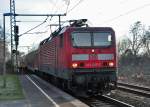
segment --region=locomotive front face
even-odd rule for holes
[[[114,43],[115,38],[113,33],[109,31],[102,31],[98,30],[100,31],[78,31],[72,32],[71,36],[72,42],[72,54],[71,58],[72,62],[72,68],[115,68],[116,66],[116,54],[115,41]]]
[[[116,82],[117,79],[116,74],[116,65],[117,67],[116,60],[116,52],[115,35],[112,29],[109,29],[105,30],[105,28],[101,29],[96,28],[98,29],[94,30],[96,29],[92,29],[76,30],[71,33],[71,42],[72,46],[71,51],[71,60],[70,67],[72,70],[72,71],[74,74],[73,78],[76,83],[79,84],[87,84],[89,85],[85,87],[89,87],[92,84],[98,87],[103,84],[103,85],[110,84]]]

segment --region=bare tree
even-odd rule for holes
[[[140,21],[138,21],[131,27],[130,32],[130,38],[129,36],[130,40],[130,47],[133,55],[136,56],[138,55],[140,50],[142,49],[144,36],[145,34],[145,29],[143,25],[142,25]]]
[[[145,50],[146,48],[146,53],[148,56],[149,58],[150,56],[150,26],[149,29],[146,31],[145,36],[143,42]]]
[[[118,45],[118,49],[119,55],[125,55],[127,51],[130,47],[130,42],[129,38],[126,38],[124,39],[120,41],[119,41]]]

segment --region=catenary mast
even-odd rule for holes
[[[10,13],[12,13],[12,15],[10,17],[10,28],[11,32],[10,30],[11,40],[11,62],[12,60],[11,64],[14,65],[16,64],[16,68],[17,66],[17,45],[15,45],[14,40],[15,34],[15,30],[14,29],[16,25],[16,21],[15,10],[15,0],[10,0]],[[13,51],[16,50],[15,52]],[[15,57],[16,55],[16,59]]]

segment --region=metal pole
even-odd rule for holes
[[[15,9],[15,0],[12,0],[13,8],[13,16],[14,22],[13,22],[14,24],[13,29],[15,25],[16,27],[16,22]],[[15,60],[16,64],[16,72],[18,72],[18,54],[17,56],[18,51],[17,53],[18,48],[18,44],[16,43],[15,42],[16,46],[15,49],[16,47],[16,62]],[[14,30],[14,37],[16,35]]]
[[[61,19],[59,14],[59,30],[61,30]]]
[[[10,16],[10,20],[11,32],[11,60],[12,64],[11,62],[13,71],[15,71],[15,66],[14,68],[15,64],[15,54],[13,52],[14,46],[15,48],[13,40],[14,32],[14,27],[16,24],[15,14],[14,16],[15,12],[15,0],[10,0],[10,13],[6,13],[5,16]]]
[[[11,32],[10,30],[11,36],[11,66],[13,67],[14,66],[13,61],[14,63],[13,56],[13,51],[12,53],[13,47],[13,40],[12,27],[12,22],[13,20],[11,15],[10,18],[10,28]],[[12,0],[10,0],[10,13],[12,13]],[[15,69],[13,68],[12,68],[13,70]]]
[[[17,13],[11,15],[18,16],[66,16],[66,14],[15,14]]]
[[[4,81],[3,86],[5,89],[6,85],[6,53],[5,50],[6,52],[5,47],[6,49],[5,42],[5,14],[3,14],[3,83]]]

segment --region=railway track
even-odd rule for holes
[[[88,97],[82,98],[84,97],[80,98],[75,96],[69,92],[69,94],[70,94],[83,102],[91,107],[135,107],[131,105],[118,100],[112,98],[104,95],[102,96],[96,96]],[[33,76],[29,75],[32,77],[36,78],[36,76],[31,75]],[[39,77],[42,79],[44,78]],[[46,80],[45,80],[45,81],[49,82]]]
[[[146,87],[145,87],[134,85],[129,84],[125,83],[118,82],[118,87],[116,87],[120,90],[132,93],[139,95],[145,96],[146,97],[150,97],[150,88]]]
[[[131,105],[123,102],[110,97],[104,95],[102,96],[97,96],[86,98],[82,99],[84,98],[79,98],[79,99],[91,107],[135,107]]]

